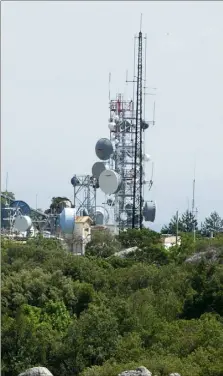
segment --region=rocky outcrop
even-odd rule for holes
[[[222,263],[223,256],[223,252],[222,249],[209,248],[205,251],[196,253],[190,257],[186,259],[185,263],[198,263],[202,261],[203,259],[205,262],[209,262],[212,263],[217,262]]]
[[[123,258],[130,253],[136,252],[135,251],[139,248],[135,246],[135,247],[128,248],[115,253],[114,256],[117,256]]]
[[[119,376],[153,376],[151,372],[146,368],[147,367],[142,366],[134,370],[131,370],[125,371],[118,375]],[[172,373],[168,376],[182,376],[178,373]]]
[[[119,376],[152,376],[152,374],[148,369],[143,366],[142,366],[140,367],[139,367],[135,370],[131,370],[125,371],[118,375]]]
[[[31,368],[27,370],[23,373],[21,373],[17,376],[53,376],[52,374],[47,368],[43,367],[33,367],[35,368]]]
[[[27,370],[23,373],[21,373],[17,376],[53,376],[52,374],[47,368],[43,367],[35,367]],[[134,370],[128,370],[121,373],[117,376],[152,376],[152,374],[146,367],[142,366]],[[168,376],[182,376],[178,373],[172,373]]]

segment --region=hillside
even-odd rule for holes
[[[165,376],[172,372],[178,372],[183,376],[223,376],[223,266],[222,262],[223,236],[213,239],[198,239],[195,247],[189,235],[182,236],[182,243],[180,247],[174,247],[168,252],[164,249],[160,241],[160,235],[147,230],[140,231],[131,231],[115,239],[98,235],[89,246],[86,257],[78,257],[66,252],[56,240],[33,239],[24,244],[15,244],[2,239],[2,376],[16,376],[27,368],[41,365],[47,367],[54,376],[115,376],[127,369],[133,369],[142,364],[158,376]],[[113,256],[116,251],[128,247],[136,247],[140,249],[124,258]],[[205,252],[206,258],[201,257],[195,262],[184,262],[197,252]],[[208,257],[214,251],[217,257]]]

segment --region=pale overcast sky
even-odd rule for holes
[[[157,200],[156,229],[168,220],[178,208],[182,213],[188,206],[188,198],[191,204],[194,163],[196,158],[196,202],[200,221],[214,209],[223,217],[223,21],[223,2],[206,1],[140,2],[117,1],[113,2],[16,1],[2,3],[2,112],[1,116],[2,132],[2,189],[5,189],[5,178],[8,171],[8,189],[14,192],[17,198],[25,201],[35,207],[36,194],[38,194],[38,207],[48,208],[52,196],[63,195],[72,198],[70,179],[74,173],[81,174],[91,173],[91,166],[97,160],[94,149],[96,141],[102,137],[109,137],[108,124],[108,74],[112,72],[111,94],[125,90],[126,68],[132,75],[134,36],[139,30],[140,13],[143,13],[143,32],[147,34],[147,85],[157,88],[156,101],[156,125],[147,131],[146,148],[155,163],[154,186],[147,198]],[[147,96],[147,117],[151,116],[154,97]],[[150,179],[151,164],[147,171]]]

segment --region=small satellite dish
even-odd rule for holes
[[[75,174],[71,179],[71,183],[73,186],[74,187],[79,185],[80,183],[77,177],[76,176]]]
[[[104,217],[103,213],[102,213],[98,211],[96,211],[96,215],[95,222],[96,225],[104,225]]]
[[[113,148],[112,144],[110,140],[106,138],[102,138],[96,143],[95,150],[96,154],[98,158],[105,161],[106,160],[108,160],[113,152]]]
[[[114,132],[116,127],[116,123],[112,121],[112,123],[111,121],[108,125],[109,130],[112,132]]]
[[[125,206],[125,210],[128,212],[132,211],[133,205],[132,203],[127,203]]]
[[[97,180],[98,179],[101,173],[102,172],[106,169],[105,164],[102,162],[96,162],[92,167],[92,172],[93,178],[94,176]]]
[[[29,216],[31,212],[31,210],[29,206],[26,202],[19,200],[15,200],[17,201],[13,201],[10,206],[15,209],[19,209],[22,215],[25,216]]]
[[[29,216],[25,216],[21,215],[22,216],[18,216],[15,218],[14,227],[15,229],[20,232],[24,232],[30,229],[32,225],[32,221],[30,217]]]
[[[60,227],[62,231],[66,234],[72,234],[74,230],[75,224],[76,210],[73,208],[64,208],[60,215],[59,219],[60,223]]]
[[[97,207],[96,210],[96,216],[95,221],[96,225],[103,225],[108,223],[109,219],[109,215],[107,210],[103,207]]]
[[[99,184],[98,179],[94,179],[96,180],[94,181],[92,186],[93,186],[94,189],[98,189],[99,188]]]
[[[153,201],[147,201],[143,209],[143,216],[146,222],[153,222],[155,221],[156,211],[156,203]]]
[[[110,198],[107,200],[107,205],[110,206],[114,206],[115,204],[114,200]]]
[[[89,214],[87,209],[85,207],[83,210],[83,216],[88,216]]]
[[[126,212],[122,212],[120,215],[121,222],[122,221],[126,221],[128,217],[127,218],[127,213]]]
[[[115,141],[116,137],[117,136],[113,133],[112,132],[110,139],[112,140],[110,141]]]
[[[149,124],[147,122],[143,121],[142,120],[141,126],[143,130],[145,130],[149,128]]]
[[[151,160],[151,156],[148,154],[144,154],[143,156],[143,160],[146,162],[150,161]]]
[[[100,174],[99,181],[99,185],[102,191],[106,194],[113,194],[117,192],[118,192],[121,187],[122,180],[121,177],[116,171],[112,170],[105,170]]]

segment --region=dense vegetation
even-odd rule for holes
[[[58,241],[38,238],[21,245],[2,239],[2,376],[14,376],[32,366],[46,366],[56,376],[116,376],[120,371],[140,365],[145,366],[159,376],[164,376],[171,372],[180,372],[182,376],[223,376],[223,266],[222,262],[223,238],[219,235],[213,239],[198,239],[195,246],[190,235],[183,235],[181,247],[174,247],[168,252],[164,249],[160,241],[160,235],[147,230],[131,231],[121,234],[117,240],[98,233],[88,248],[86,257],[77,257],[65,251]],[[212,259],[193,264],[184,261],[187,257],[197,251],[210,250],[210,256],[213,248],[218,251],[219,257],[214,261]],[[140,249],[124,258],[115,257],[113,252],[122,248],[136,246]]]

